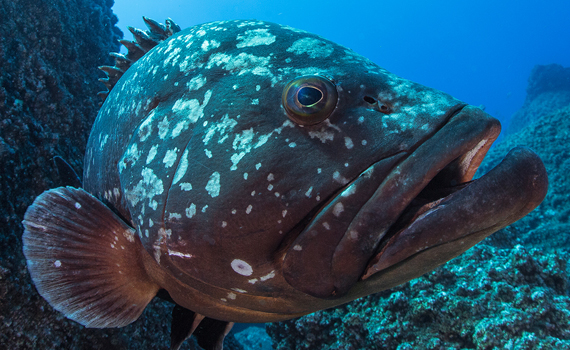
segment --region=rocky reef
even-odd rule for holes
[[[527,95],[523,107],[514,114],[506,130],[506,134],[511,134],[519,131],[530,124],[566,106],[570,105],[570,67],[565,68],[557,64],[550,64],[548,65],[536,65],[532,70],[528,80]]]
[[[502,249],[487,245],[478,245],[463,255],[438,269],[410,282],[387,291],[366,297],[338,308],[318,312],[298,319],[268,325],[267,330],[274,342],[274,348],[279,350],[294,349],[396,349],[401,350],[458,349],[570,349],[570,299],[567,295],[568,279],[567,269],[568,253],[545,253],[538,249],[527,249],[520,245],[510,249]]]
[[[568,201],[570,164],[570,100],[565,100],[570,91],[567,79],[570,69],[555,65],[535,67],[531,75],[526,103],[515,116],[514,123],[521,125],[519,130],[510,134],[490,151],[479,173],[485,173],[498,163],[510,149],[516,146],[526,146],[536,151],[543,160],[548,171],[550,186],[545,200],[537,209],[516,223],[496,233],[458,258],[413,281],[386,291],[360,299],[335,309],[325,310],[297,319],[267,325],[267,332],[272,337],[274,349],[395,349],[399,350],[448,349],[570,349],[570,306],[568,261],[570,257],[570,205]],[[549,105],[548,112],[535,116],[536,108],[556,99]],[[548,78],[553,73],[559,80]]]

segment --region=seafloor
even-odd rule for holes
[[[275,349],[570,349],[570,317],[567,261],[569,256],[568,224],[570,209],[568,202],[570,165],[569,143],[570,123],[570,69],[550,65],[536,67],[530,76],[527,100],[510,125],[508,137],[491,150],[483,168],[496,164],[514,145],[525,145],[532,148],[542,157],[549,172],[550,190],[543,204],[524,219],[494,235],[459,258],[420,278],[391,290],[367,297],[338,308],[319,312],[299,319],[267,325]],[[171,305],[159,300],[153,301],[138,321],[122,329],[86,329],[55,311],[38,295],[27,272],[21,246],[22,218],[27,207],[40,192],[59,183],[51,160],[56,154],[65,157],[80,173],[86,140],[100,103],[95,94],[104,87],[96,80],[104,75],[95,67],[111,63],[107,53],[118,49],[117,40],[123,35],[115,25],[117,21],[111,10],[113,0],[33,0],[0,0],[0,169],[0,304],[0,349],[168,349]],[[227,337],[226,349],[267,349],[267,344],[256,343],[255,339],[267,338],[255,329]],[[196,345],[189,341],[182,349],[195,349]]]

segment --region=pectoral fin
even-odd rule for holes
[[[141,255],[146,253],[135,231],[96,198],[84,190],[70,187],[60,187],[43,192],[28,209],[24,218],[23,250],[27,260],[28,269],[39,293],[56,309],[69,318],[89,327],[99,328],[124,326],[137,319],[159,288],[146,274]]]

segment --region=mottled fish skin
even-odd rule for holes
[[[300,223],[375,162],[399,154],[408,154],[438,130],[463,103],[444,93],[397,77],[349,49],[312,34],[285,26],[260,21],[228,21],[210,23],[189,28],[173,36],[149,52],[128,70],[108,96],[92,129],[85,159],[84,188],[102,200],[135,228],[145,248],[158,264],[185,287],[208,296],[207,306],[199,306],[188,300],[183,306],[202,312],[213,307],[228,305],[284,315],[310,312],[311,297],[299,293],[285,282],[280,269],[284,244],[294,239]],[[293,79],[306,75],[320,75],[334,82],[339,94],[335,111],[324,122],[311,126],[296,124],[288,118],[281,99],[284,86]],[[341,217],[343,209],[338,207],[338,222],[322,223],[331,227],[351,218]]]

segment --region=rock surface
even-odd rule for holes
[[[551,64],[547,65],[537,65],[532,70],[528,82],[526,98],[522,108],[513,115],[506,130],[506,134],[510,135],[520,130],[545,116],[550,114],[563,107],[570,105],[570,67],[565,68],[557,64]]]
[[[235,339],[243,346],[244,350],[272,350],[272,343],[271,339],[266,332],[264,328],[259,327],[255,326],[251,326],[242,331],[235,334]]]

